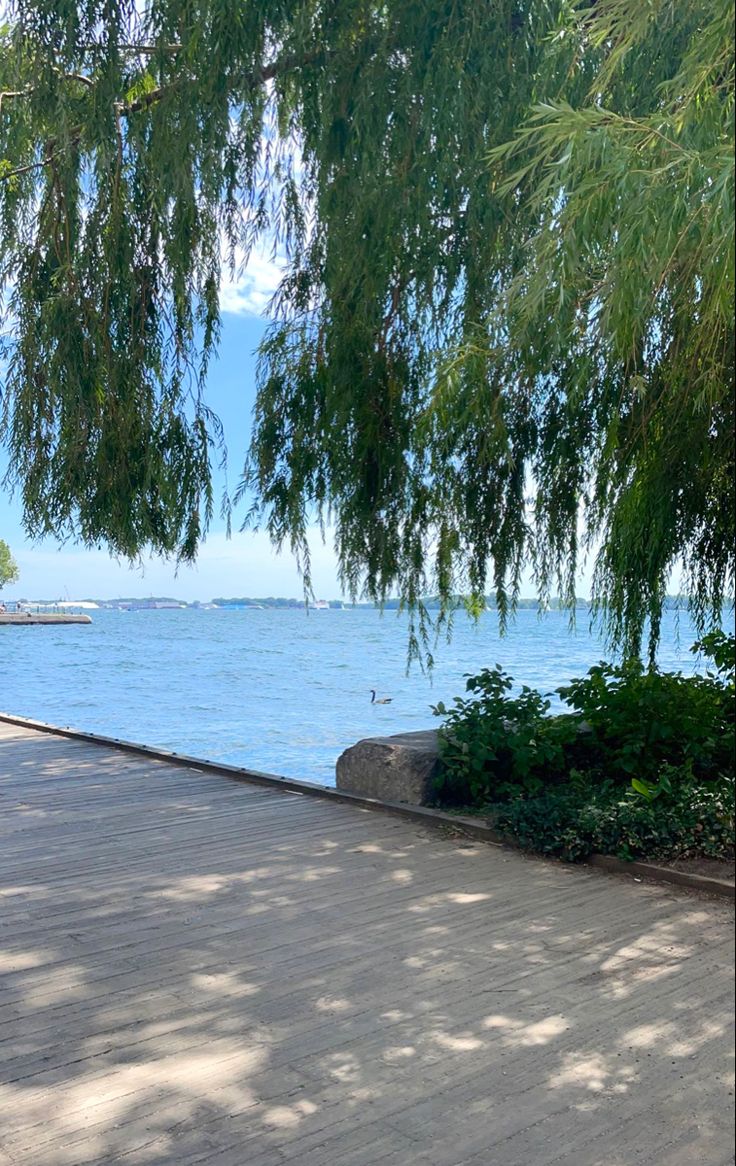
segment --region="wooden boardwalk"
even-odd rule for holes
[[[534,860],[482,843],[469,843],[381,813],[246,785],[109,749],[0,724],[0,1165],[63,1166],[98,1163],[239,1166],[636,1166],[720,1166],[732,1162],[732,909],[719,902]]]

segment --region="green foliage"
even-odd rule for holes
[[[558,692],[574,712],[549,718],[549,701],[525,687],[517,698],[511,695],[512,681],[498,666],[467,679],[471,699],[457,698],[450,710],[439,704],[433,711],[446,719],[440,730],[441,773],[437,788],[438,799],[445,804],[482,806],[499,829],[512,834],[523,845],[572,860],[596,850],[627,856],[673,857],[682,852],[722,857],[732,851],[734,842],[734,715],[733,682],[734,638],[718,631],[694,647],[712,654],[718,673],[686,678],[629,663],[619,668],[602,663]]]
[[[671,794],[673,789],[671,772],[675,768],[665,764],[658,769],[656,781],[636,777],[631,779],[631,787],[634,792],[639,794],[650,802],[663,795]],[[692,764],[690,763],[687,768],[687,777],[692,778]]]
[[[726,688],[732,696],[736,682],[736,637],[717,630],[706,635],[692,646],[691,653],[701,653],[713,660],[718,675]]]
[[[733,758],[733,719],[729,728],[722,684],[709,677],[686,677],[653,669],[644,670],[639,663],[631,662],[619,667],[602,663],[590,669],[586,677],[574,680],[559,690],[562,699],[575,710],[590,731],[585,743],[590,765],[606,776],[618,782],[628,782],[633,778],[657,784],[662,764],[691,768],[696,779],[705,780],[727,770]]]
[[[672,859],[684,856],[722,858],[732,856],[734,848],[734,778],[722,777],[716,785],[698,787],[687,781],[682,782],[666,803],[651,804],[613,787],[582,790],[568,787],[547,790],[533,798],[519,798],[489,808],[489,817],[497,829],[512,836],[523,847],[571,861],[581,860],[596,851],[624,858]]]
[[[281,249],[286,266],[260,362],[254,438],[242,483],[250,518],[293,547],[309,580],[308,530],[315,521],[334,527],[343,586],[378,602],[396,592],[422,623],[422,596],[438,593],[445,613],[462,594],[476,607],[490,585],[502,623],[518,595],[522,568],[531,564],[543,602],[554,588],[571,607],[584,536],[598,550],[594,602],[616,640],[636,655],[647,615],[654,645],[669,571],[683,559],[698,628],[715,623],[734,577],[732,14],[727,0],[603,0],[593,5],[557,0],[424,1],[308,0],[153,0],[147,5],[16,0],[0,33],[0,331],[5,349],[0,428],[30,534],[71,535],[133,557],[147,548],[192,559],[213,511],[212,463],[224,446],[204,393],[208,364],[217,350],[222,272],[237,273],[257,243]]]
[[[452,709],[448,711],[442,702],[433,708],[434,715],[446,717],[440,733],[441,779],[437,790],[439,798],[478,803],[507,796],[522,789],[530,793],[539,792],[545,781],[564,770],[566,761],[565,747],[571,745],[577,735],[577,721],[568,717],[548,718],[549,701],[525,685],[517,698],[507,695],[514,681],[497,666],[467,679],[466,690],[476,695],[470,700],[456,698]]]
[[[0,589],[7,584],[14,582],[19,578],[19,573],[17,565],[11,553],[9,546],[4,540],[0,539]]]
[[[602,540],[594,584],[596,605],[608,615],[613,636],[634,656],[648,616],[654,644],[668,575],[677,556],[684,559],[696,615],[717,610],[733,570],[734,506],[732,467],[734,452],[734,108],[733,7],[729,0],[694,0],[674,6],[670,0],[608,0],[589,7],[586,50],[603,49],[596,78],[582,102],[563,95],[536,104],[525,127],[508,145],[490,152],[502,190],[516,192],[521,211],[536,213],[536,227],[526,237],[524,261],[504,291],[498,310],[507,332],[513,372],[531,388],[540,374],[555,375],[560,390],[548,416],[559,428],[547,433],[563,463],[579,464],[563,443],[586,448],[591,459],[587,512],[588,528]],[[548,459],[541,455],[537,504],[552,523],[560,505],[557,490],[569,488],[570,472],[550,479]]]

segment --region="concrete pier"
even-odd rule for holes
[[[92,621],[90,616],[83,614],[52,613],[16,612],[4,613],[0,612],[0,625],[23,626],[46,624],[90,624]]]

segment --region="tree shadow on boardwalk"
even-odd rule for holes
[[[240,1166],[397,1164],[435,1166],[626,1166],[731,1162],[731,912],[721,904],[531,859],[377,814],[254,787],[0,724],[0,1127],[0,1164],[199,1163]]]

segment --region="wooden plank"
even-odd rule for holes
[[[732,930],[728,906],[523,857],[492,846],[444,837],[421,824],[222,779],[109,749],[0,723],[0,1164],[67,1166],[105,1162],[277,1166],[287,1163],[357,1166],[537,1166],[684,1162],[727,1163],[733,1143],[729,1122]]]

